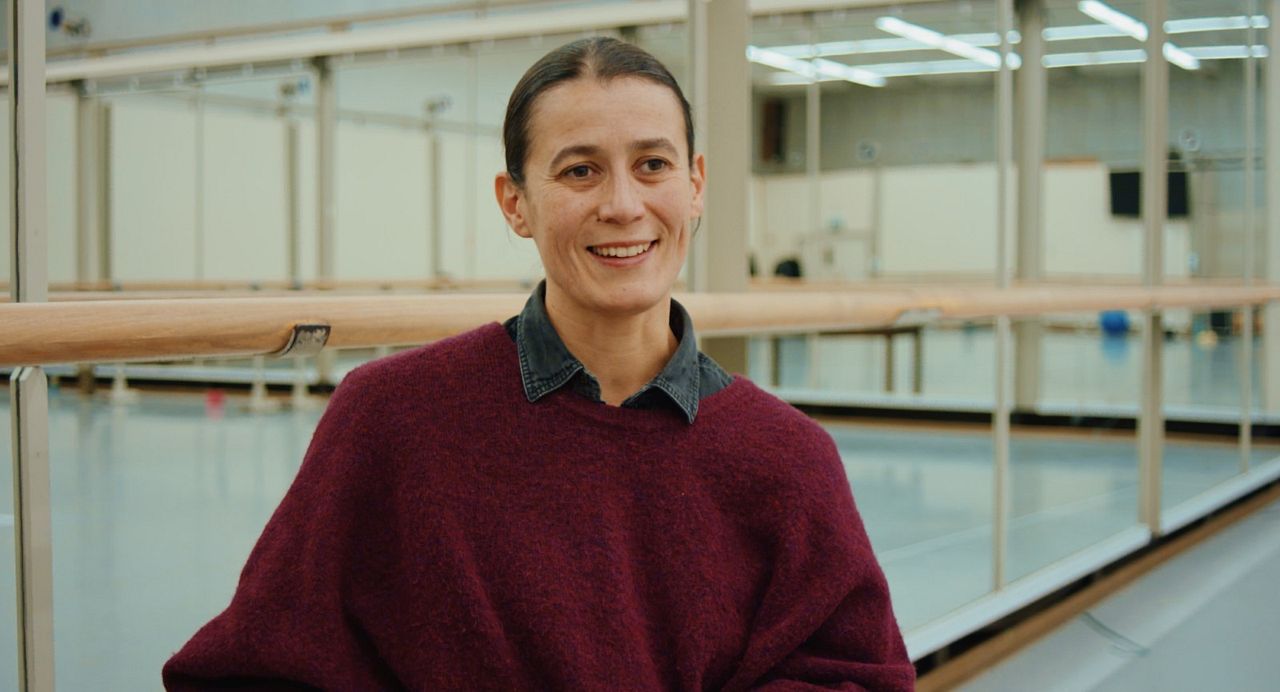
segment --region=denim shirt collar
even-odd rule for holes
[[[514,331],[524,392],[531,403],[564,386],[581,373],[595,399],[600,401],[598,381],[566,347],[551,322],[545,306],[545,280],[532,293],[521,313],[515,319]],[[691,319],[686,310],[672,298],[670,324],[678,340],[677,349],[661,372],[640,390],[623,402],[622,407],[642,408],[643,401],[652,399],[652,393],[661,392],[670,403],[675,405],[688,423],[692,424],[696,417],[700,396],[699,352]]]

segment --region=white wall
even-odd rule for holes
[[[881,274],[888,276],[896,274],[913,275],[935,272],[975,274],[994,272],[996,251],[996,169],[992,164],[945,164],[931,166],[882,168],[882,227],[880,231],[881,251]]]
[[[338,174],[336,180],[335,279],[363,279],[377,277],[428,277],[431,268],[430,245],[430,183],[428,178],[429,152],[425,135],[392,128],[342,123],[338,128],[336,160]]]
[[[110,205],[111,259],[113,278],[120,280],[173,280],[194,279],[198,274],[195,225],[196,191],[196,117],[190,104],[178,101],[144,97],[121,98],[113,101],[109,150],[111,154],[111,201]]]
[[[75,95],[55,92],[47,97],[46,129],[47,149],[47,198],[48,260],[49,280],[53,282],[69,282],[76,280],[76,229],[77,223],[76,188],[76,154],[77,132],[76,122],[77,102]],[[5,212],[6,226],[9,215]]]
[[[1045,168],[1044,199],[1045,269],[1049,276],[1068,276],[1139,277],[1142,271],[1143,228],[1141,219],[1116,217],[1110,214],[1109,169],[1100,163],[1050,164]],[[1165,275],[1171,278],[1189,277],[1190,239],[1186,220],[1167,221],[1164,243]]]
[[[188,102],[151,95],[113,100],[111,213],[114,277],[121,280],[184,279],[281,280],[287,273],[284,124],[277,116],[208,106],[205,116],[203,243],[196,245],[196,113]],[[880,220],[880,272],[886,276],[991,272],[994,266],[995,170],[991,163],[886,167],[824,172],[820,177],[820,213],[811,216],[808,183],[805,175],[758,176],[752,185],[751,242],[761,273],[770,274],[778,259],[803,256],[812,276],[865,277],[869,267],[865,237]],[[429,138],[420,130],[343,122],[338,133],[336,264],[338,278],[421,278],[430,274]],[[534,245],[507,230],[492,198],[492,176],[504,166],[499,138],[491,132],[474,135],[440,131],[441,261],[446,274],[461,278],[535,279],[542,274]],[[1050,276],[1136,276],[1140,273],[1141,222],[1109,215],[1108,168],[1100,163],[1048,164],[1045,177],[1046,270]],[[52,93],[49,102],[49,261],[51,281],[69,281],[75,273],[75,96]],[[305,120],[300,126],[299,205],[303,279],[315,277],[314,127]],[[1166,238],[1166,275],[1189,276],[1189,223],[1170,221]],[[836,266],[826,272],[814,265],[814,247],[829,244]],[[8,199],[0,195],[0,231],[8,245]],[[9,277],[9,255],[0,252],[0,279]],[[494,62],[485,69],[502,73],[505,62]],[[7,180],[7,167],[0,167],[0,184]]]
[[[0,190],[6,191],[0,194],[0,241],[4,241],[0,251],[0,279],[7,282],[10,278],[12,237],[10,232],[11,218],[11,204],[8,192],[11,178],[9,162],[12,153],[10,137],[10,123],[8,101],[6,97],[0,100],[0,134],[0,152],[3,156],[4,164],[0,164]]]
[[[285,124],[278,116],[211,105],[205,107],[203,143],[203,185],[196,171],[198,118],[193,104],[177,99],[154,96],[114,99],[111,144],[112,191],[111,210],[113,279],[122,280],[284,280],[288,272]],[[335,274],[338,279],[411,279],[431,275],[431,145],[423,129],[341,121],[336,135]],[[500,141],[494,133],[438,132],[440,181],[441,259],[443,271],[452,277],[531,280],[542,274],[533,243],[515,237],[506,227],[493,199],[493,177],[504,166]],[[302,279],[316,277],[314,126],[305,120],[299,127],[299,219]],[[203,190],[203,232],[197,232],[197,185]],[[74,241],[74,206],[67,209],[67,239]],[[65,253],[74,273],[73,242]],[[74,124],[74,103],[70,104],[68,127]]]
[[[992,274],[995,268],[996,216],[996,169],[992,163],[904,166],[826,172],[821,175],[821,229],[811,232],[810,199],[807,179],[802,175],[757,176],[752,249],[761,259],[762,272],[771,273],[775,260],[788,256],[815,257],[804,248],[826,233],[831,236],[827,246],[838,265],[833,272],[805,266],[806,275],[827,278],[863,279],[867,274],[867,257],[857,250],[856,235],[875,228],[879,217],[880,273],[887,277],[903,277]],[[1047,276],[1069,277],[1138,277],[1141,270],[1142,222],[1110,215],[1109,169],[1101,163],[1049,164],[1045,170],[1044,227]],[[1186,220],[1169,221],[1165,241],[1166,277],[1189,277],[1190,239]],[[881,175],[878,195],[874,176]]]
[[[47,247],[49,280],[57,282],[75,280],[75,168],[76,134],[75,124],[76,102],[74,96],[55,92],[48,95],[46,121]],[[0,195],[0,281],[9,281],[11,268],[10,201],[8,193],[10,177],[9,159],[10,153],[8,99],[0,98],[0,147],[0,189],[6,192]]]
[[[204,117],[203,229],[200,247],[200,277],[233,280],[284,280],[288,273],[285,137],[285,127],[281,120],[208,108]]]

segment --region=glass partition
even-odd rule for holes
[[[170,394],[150,392],[131,405],[112,404],[105,391],[94,397],[55,391],[50,398],[51,482],[54,529],[54,582],[57,680],[60,687],[71,689],[148,689],[156,687],[161,666],[198,628],[227,606],[251,547],[296,473],[320,411],[250,412],[246,397],[213,390],[207,393]],[[10,569],[0,579],[11,579]]]
[[[94,278],[123,282],[245,281],[283,283],[314,275],[314,204],[308,204],[315,179],[305,161],[313,158],[314,81],[302,64],[284,64],[275,69],[200,71],[166,81],[117,80],[100,83],[80,97],[79,118],[98,121],[85,131],[91,138],[81,144],[86,166],[96,167],[99,185],[77,191],[94,208],[106,209],[100,233],[108,240],[95,242],[94,251],[109,253],[104,261],[93,262]]]
[[[12,433],[9,378],[6,372],[0,390],[0,472],[4,480],[0,482],[0,685],[17,690],[18,678],[17,643],[18,622],[17,617],[17,599],[14,519],[16,509],[13,500]]]
[[[1071,396],[1053,406],[1020,412],[1013,428],[1010,453],[1010,510],[1007,576],[1012,581],[1099,546],[1128,530],[1140,529],[1138,506],[1138,448],[1134,420],[1128,407],[1139,398],[1142,340],[1133,330],[1099,326],[1092,313],[1069,313],[1020,320],[1019,326],[1044,336],[1043,383]],[[1099,406],[1099,401],[1126,401],[1129,405],[1105,415]]]
[[[760,282],[800,282],[827,288],[894,282],[993,282],[996,255],[997,189],[994,69],[999,65],[994,2],[950,2],[833,9],[829,11],[754,17],[751,38],[754,119],[751,251]],[[993,449],[990,428],[977,422],[945,429],[831,422],[828,426],[841,449],[861,511],[894,593],[899,620],[906,631],[922,628],[993,590]],[[949,410],[975,422],[993,403],[994,348],[991,323],[916,325],[754,340],[750,374],[796,404],[874,409]],[[932,574],[943,563],[951,576],[941,588]]]
[[[994,266],[995,230],[995,143],[993,68],[908,38],[921,32],[963,36],[981,61],[995,59],[989,35],[994,29],[994,4],[965,2],[850,9],[804,15],[757,16],[752,25],[755,134],[754,222],[751,240],[760,275],[848,282],[880,277],[913,280],[990,279]]]
[[[0,124],[4,129],[4,134],[0,138],[0,151],[5,155],[5,164],[0,166],[0,183],[4,184],[5,193],[0,200],[0,212],[3,216],[0,220],[0,238],[3,242],[3,252],[0,252],[0,280],[7,286],[11,276],[12,248],[11,221],[11,201],[9,192],[12,153],[10,105],[7,90],[0,97]]]
[[[50,274],[52,280],[220,281],[293,285],[319,278],[317,109],[330,73],[335,97],[333,279],[357,281],[454,279],[525,287],[542,274],[535,248],[508,231],[492,200],[492,178],[504,165],[499,130],[510,90],[524,70],[551,47],[585,34],[572,32],[330,56],[321,71],[309,60],[116,78],[51,93],[49,106]],[[919,323],[752,340],[748,374],[796,405],[900,415],[896,422],[819,418],[837,444],[907,637],[958,613],[978,622],[1011,582],[1041,579],[1051,591],[1140,545],[1137,419],[1142,390],[1141,314],[1110,310],[1019,319],[1014,324],[1012,433],[1002,547],[998,522],[996,443],[986,417],[995,405],[997,331],[991,319]],[[758,285],[830,288],[933,284],[990,286],[995,282],[997,209],[996,4],[967,0],[758,15],[751,20],[752,162],[749,244]],[[153,688],[162,660],[227,603],[252,543],[296,471],[320,411],[302,396],[323,374],[285,362],[238,362],[175,363],[158,377],[185,381],[185,393],[53,390],[50,408],[58,680],[67,688]],[[1029,277],[1076,285],[1131,286],[1141,281],[1142,223],[1134,202],[1142,154],[1141,45],[1084,13],[1075,0],[1046,0],[1047,101],[1041,218],[1043,266]],[[1170,66],[1170,217],[1164,236],[1166,280],[1241,279],[1260,246],[1265,193],[1258,157],[1241,134],[1250,103],[1260,124],[1262,100],[1244,71],[1248,27],[1204,29],[1204,19],[1243,17],[1253,4],[1240,0],[1170,2],[1169,40],[1196,61]],[[1260,353],[1263,326],[1252,311],[1226,306],[1218,311],[1167,310],[1162,335],[1165,416],[1170,420],[1159,490],[1167,521],[1185,520],[1261,473],[1280,475],[1279,415],[1256,414],[1246,451],[1234,435],[1243,412],[1267,404]],[[604,30],[649,48],[689,87],[688,30],[680,22]],[[107,241],[80,248],[74,200],[98,205]],[[249,383],[299,386],[293,411],[242,391]],[[13,533],[0,531],[0,594],[14,590]],[[13,597],[0,602],[0,652],[16,651]],[[383,352],[345,352],[328,379]],[[10,483],[2,483],[0,524],[14,521]],[[1113,9],[1141,18],[1143,0],[1117,0]],[[12,432],[0,424],[0,461],[9,462]],[[8,195],[0,200],[0,237],[8,247]],[[16,676],[16,660],[0,655],[0,681]],[[8,250],[0,254],[0,280],[10,277]],[[0,392],[0,417],[8,421],[8,391]],[[994,566],[1003,545],[1003,580]]]
[[[1259,193],[1262,109],[1259,91],[1261,61],[1250,59],[1251,46],[1263,43],[1262,16],[1247,20],[1258,4],[1242,0],[1214,0],[1194,3],[1170,3],[1166,25],[1172,47],[1169,94],[1170,169],[1167,241],[1184,234],[1189,238],[1185,273],[1195,278],[1241,281],[1259,277],[1261,248]],[[1245,416],[1252,419],[1260,388],[1255,376],[1260,348],[1252,310],[1231,306],[1176,317],[1167,327],[1172,336],[1165,362],[1165,410],[1170,436],[1165,445],[1162,504],[1165,523],[1180,524],[1190,511],[1230,488],[1249,469],[1252,453],[1241,446],[1237,428]]]
[[[897,422],[820,419],[840,449],[858,507],[893,594],[896,614],[904,633],[919,629],[991,592],[994,582],[992,555],[994,492],[992,435],[988,426],[979,422]],[[944,564],[948,579],[937,580],[937,570]],[[990,332],[991,325],[985,324],[974,328]]]

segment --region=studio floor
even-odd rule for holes
[[[1275,690],[1280,679],[1280,663],[1275,659],[1276,643],[1280,638],[1280,599],[1276,599],[1276,585],[1280,579],[1280,503],[1276,501],[1090,608],[1047,636],[962,686],[964,692],[1021,692],[1027,689],[1060,692],[1095,690],[1102,692],[1222,690]]]
[[[159,666],[202,624],[226,606],[251,545],[295,474],[320,410],[249,413],[238,396],[219,403],[198,394],[145,394],[135,404],[113,405],[104,397],[54,390],[50,402],[56,662],[59,689],[138,690],[159,688]],[[891,585],[899,621],[907,634],[991,591],[992,449],[989,432],[983,428],[893,427],[826,422],[842,453],[857,501]],[[1018,434],[1013,444],[1012,477],[1013,512],[1009,540],[1009,577],[1014,580],[1137,524],[1137,454],[1133,433],[1035,433]],[[1165,501],[1173,505],[1239,473],[1239,453],[1234,443],[1170,439],[1165,456]],[[13,593],[12,532],[0,532],[0,593]],[[15,652],[13,598],[0,598],[0,652]],[[12,653],[0,659],[0,689],[15,677]],[[12,523],[10,485],[2,483],[0,512]],[[0,426],[0,450],[9,450],[9,427]],[[1274,450],[1254,447],[1258,463],[1275,456]],[[0,415],[8,416],[7,400],[0,398]]]

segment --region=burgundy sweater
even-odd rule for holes
[[[667,409],[625,409],[594,403],[563,388],[532,405],[523,397],[515,346],[499,324],[365,365],[348,376],[331,400],[294,482],[248,558],[231,605],[198,632],[163,668],[169,690],[239,689],[411,690],[912,689],[914,679],[884,581],[858,515],[839,456],[828,434],[796,410],[741,378],[704,400],[693,425]]]

